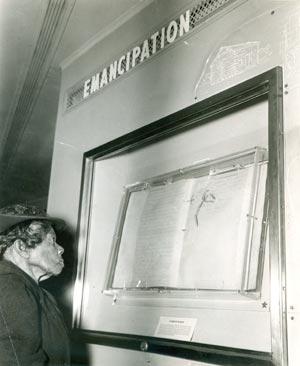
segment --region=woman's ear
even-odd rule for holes
[[[16,239],[13,245],[14,249],[20,256],[24,258],[28,258],[29,256],[29,251],[26,245],[21,239]]]

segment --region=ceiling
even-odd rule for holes
[[[64,67],[98,41],[137,13],[154,0],[0,0],[0,143],[0,206],[27,201],[46,209],[58,102],[60,79],[60,66]]]

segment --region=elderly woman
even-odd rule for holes
[[[0,213],[0,336],[0,366],[40,366],[44,365],[55,366],[69,365],[69,347],[67,333],[63,319],[54,299],[50,294],[39,286],[39,282],[50,277],[60,274],[64,266],[62,255],[64,250],[56,241],[56,235],[54,229],[55,222],[49,218],[12,215],[4,215]]]

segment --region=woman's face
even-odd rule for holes
[[[30,250],[30,254],[28,259],[28,263],[34,273],[37,273],[39,278],[43,277],[45,279],[60,274],[64,266],[64,261],[62,257],[64,250],[60,245],[56,243],[56,237],[55,233],[52,228],[46,235],[43,241],[35,247]]]

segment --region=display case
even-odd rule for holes
[[[89,151],[84,154],[78,228],[78,264],[74,295],[74,327],[81,340],[103,345],[188,358],[220,365],[268,365],[284,356],[286,349],[284,286],[284,226],[282,107],[282,77],[280,68],[276,68]]]

